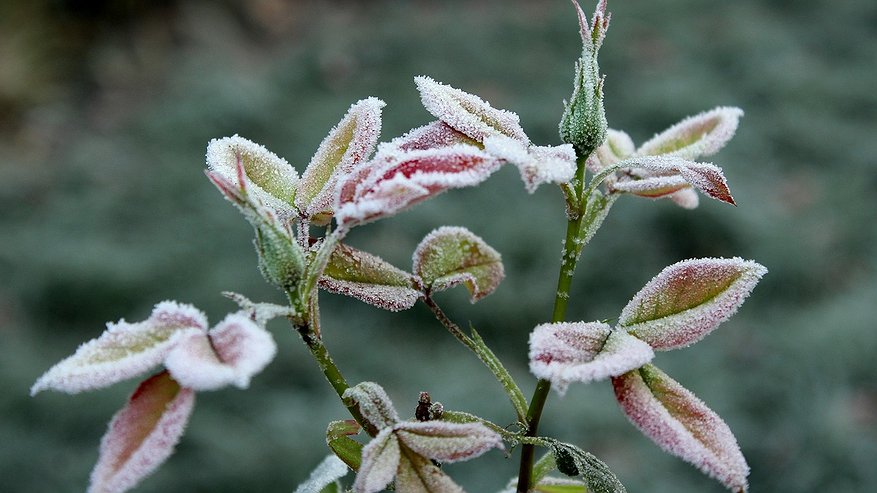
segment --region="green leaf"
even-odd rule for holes
[[[580,476],[587,484],[587,491],[591,493],[626,493],[626,489],[606,464],[591,454],[574,445],[553,440],[552,447],[557,465],[559,471],[569,476]]]
[[[379,257],[343,244],[337,244],[319,282],[319,286],[327,291],[356,298],[366,303],[391,311],[397,311],[409,308],[419,300],[420,292],[414,288],[415,278],[409,273],[395,267]]]
[[[528,405],[526,398],[520,388],[499,359],[486,344],[474,327],[470,327],[471,333],[472,349],[478,357],[490,370],[501,384],[515,409],[519,419],[526,420]]]
[[[350,468],[355,471],[359,470],[361,463],[363,445],[358,442],[351,439],[350,436],[358,434],[361,428],[354,420],[346,420],[342,421],[334,421],[330,423],[327,429],[327,444],[334,454],[346,464]]]
[[[426,236],[418,246],[413,255],[414,272],[421,277],[425,286],[432,292],[443,291],[459,284],[465,284],[471,295],[470,299],[473,303],[493,292],[505,276],[500,254],[480,238],[464,228],[444,226],[435,230]]]

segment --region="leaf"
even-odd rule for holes
[[[747,490],[747,477],[749,468],[731,431],[721,418],[693,394],[652,365],[646,365],[641,368],[612,379],[617,400],[632,423],[664,450],[692,464],[709,476],[715,478],[732,491],[743,492]]]
[[[471,332],[471,340],[472,344],[470,348],[494,375],[497,380],[503,387],[517,413],[518,417],[522,420],[526,419],[528,404],[525,396],[500,360],[486,344],[475,328],[470,326]]]
[[[420,292],[413,288],[415,281],[411,274],[395,267],[379,257],[343,244],[338,244],[334,250],[319,282],[320,287],[330,292],[351,296],[371,305],[391,311],[400,311],[411,307],[419,300]]]
[[[528,192],[533,193],[540,184],[547,183],[563,184],[572,180],[576,170],[576,154],[572,145],[566,144],[559,146],[540,146],[526,145],[520,141],[506,136],[491,136],[484,139],[484,147],[487,152],[518,167],[522,179]]]
[[[234,187],[240,186],[237,168],[240,163],[244,171],[247,181],[251,183],[252,192],[263,203],[285,216],[294,216],[293,204],[299,181],[297,172],[287,161],[272,153],[262,146],[239,136],[235,136],[211,140],[208,145],[206,155],[207,167],[213,172],[218,174]]]
[[[483,142],[487,136],[503,135],[520,141],[529,145],[529,140],[519,123],[519,116],[512,112],[493,108],[489,103],[474,95],[436,81],[426,76],[419,76],[414,78],[424,107],[434,116],[456,130],[479,142]]]
[[[413,271],[422,278],[425,285],[433,292],[443,291],[459,284],[465,284],[470,293],[470,301],[474,303],[495,290],[504,277],[504,270],[500,254],[477,236],[464,228],[444,226],[429,233],[418,245],[413,255]]]
[[[413,129],[402,136],[394,139],[388,143],[379,145],[378,154],[394,151],[400,151],[421,150],[445,147],[461,144],[480,146],[479,142],[456,130],[445,122],[438,120],[423,126]]]
[[[632,182],[620,180],[612,183],[611,187],[616,190],[623,191],[627,188],[631,188],[631,193],[635,193],[649,197],[658,197],[676,192],[684,187],[677,177],[681,177],[689,184],[712,198],[732,205],[736,205],[728,187],[727,182],[721,169],[711,163],[697,163],[677,157],[655,156],[633,157],[615,165],[621,168],[632,168],[639,177],[635,177]],[[647,181],[640,186],[635,185],[639,181]]]
[[[619,375],[641,366],[651,360],[654,354],[651,348],[645,343],[623,331],[613,330],[605,323],[593,322],[589,323],[579,322],[569,323],[562,322],[539,324],[532,333],[529,340],[530,348],[529,355],[531,372],[539,378],[551,381],[553,387],[563,396],[570,382],[576,381],[586,383]]]
[[[373,382],[362,382],[347,389],[343,394],[342,398],[347,406],[354,404],[358,405],[360,411],[365,419],[379,430],[393,426],[400,418],[388,396],[381,386]]]
[[[693,159],[714,154],[719,150],[733,137],[743,113],[741,109],[734,107],[718,107],[712,110],[688,117],[655,136],[640,147],[636,152],[640,156],[669,155],[686,159]]]
[[[345,420],[343,421],[334,421],[330,423],[327,429],[327,445],[339,459],[343,461],[349,468],[355,471],[359,470],[361,466],[363,445],[348,437],[358,434],[361,428],[359,424],[354,420]]]
[[[358,493],[373,493],[383,490],[393,479],[397,472],[401,455],[399,443],[392,428],[384,428],[363,448],[362,457],[362,464],[358,472],[352,489]]]
[[[336,219],[342,227],[349,227],[392,215],[422,201],[437,195],[448,189],[478,185],[499,168],[500,162],[494,157],[472,146],[466,145],[455,145],[436,149],[383,152],[373,160],[360,165],[340,180]]]
[[[607,128],[606,140],[588,157],[587,164],[588,168],[591,172],[596,174],[601,170],[631,156],[635,151],[635,146],[631,138],[626,132],[609,128]]]
[[[734,257],[730,259],[716,258],[690,259],[674,264],[664,269],[641,289],[622,310],[618,325],[658,350],[669,350],[690,345],[701,339],[734,314],[767,270],[760,264]]]
[[[123,319],[116,323],[107,323],[107,330],[99,337],[81,345],[74,354],[49,369],[31,388],[31,396],[45,389],[52,389],[73,394],[83,391],[106,387],[120,381],[143,374],[161,363],[179,338],[192,333],[203,334],[207,329],[207,321],[204,314],[191,305],[166,301],[156,305],[148,319],[138,323],[128,323]]]
[[[450,463],[468,460],[477,457],[494,448],[502,448],[502,439],[499,434],[480,423],[469,423],[463,424],[438,421],[427,421],[421,422],[407,421],[397,424],[394,428],[399,439],[405,446],[422,456],[442,462]]]
[[[250,300],[241,294],[229,291],[225,291],[221,293],[226,297],[237,303],[241,310],[247,312],[247,315],[261,327],[264,327],[267,322],[275,318],[282,317],[293,317],[298,315],[293,307],[261,302],[257,303]]]
[[[534,488],[535,493],[589,493],[586,483],[576,480],[550,477],[546,477],[538,482]]]
[[[142,382],[131,396],[127,405],[114,416],[101,443],[98,462],[92,472],[89,493],[119,493],[129,490],[150,474],[169,457],[183,432],[194,405],[195,396],[192,390],[180,387],[167,372],[162,372]]]
[[[398,493],[463,493],[463,489],[438,467],[425,458],[403,447],[398,468],[395,487]]]
[[[181,338],[174,348],[168,354],[165,365],[175,380],[185,387],[200,391],[215,390],[232,384],[242,389],[248,388],[251,377],[262,370],[274,358],[277,348],[271,334],[258,325],[242,311],[228,316],[208,333],[193,333]]]
[[[308,479],[297,487],[294,493],[321,493],[325,487],[332,485],[339,479],[347,474],[348,468],[344,462],[334,455],[328,455],[311,473]]]
[[[302,176],[295,203],[301,213],[315,223],[324,225],[332,216],[337,182],[339,177],[349,172],[359,163],[365,161],[374,149],[379,137],[381,128],[381,111],[385,103],[377,98],[368,98],[353,104],[345,115],[322,142]]]
[[[555,455],[555,460],[559,471],[569,476],[579,476],[587,483],[587,493],[626,493],[626,489],[607,465],[592,454],[581,449],[574,445],[552,440],[552,449]]]

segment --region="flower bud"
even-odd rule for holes
[[[284,234],[269,225],[256,226],[256,238],[254,242],[259,256],[259,268],[266,280],[284,290],[290,290],[297,285],[305,270],[305,261],[303,252],[297,243],[292,239],[291,235]]]

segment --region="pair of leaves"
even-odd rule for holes
[[[166,370],[144,381],[131,396],[126,406],[115,415],[101,443],[99,459],[92,474],[90,492],[121,492],[131,488],[156,468],[171,454],[183,431],[193,408],[195,390],[213,390],[229,385],[246,388],[252,376],[262,370],[276,353],[276,346],[270,334],[243,312],[231,314],[210,331],[204,314],[192,306],[173,302],[157,304],[148,320],[136,323],[120,322],[107,324],[107,330],[99,337],[80,346],[76,352],[51,368],[32,387],[31,394],[48,389],[72,393],[101,388],[144,373],[161,364],[165,364]]]
[[[664,449],[694,464],[733,490],[745,490],[748,468],[726,424],[692,394],[648,363],[656,350],[669,350],[687,346],[700,340],[734,314],[767,270],[755,262],[734,258],[687,260],[667,267],[640,290],[623,309],[617,326],[613,329],[603,323],[557,323],[539,325],[530,337],[530,369],[537,377],[549,380],[563,393],[571,380],[585,382],[612,377],[618,400],[631,421]]]
[[[333,252],[319,282],[321,287],[328,291],[353,297],[387,310],[397,311],[409,308],[424,294],[423,289],[436,293],[463,283],[469,291],[473,303],[493,292],[505,276],[500,254],[480,238],[464,228],[445,226],[437,229],[427,235],[416,248],[412,258],[413,274],[397,268],[379,257],[340,243]]]
[[[480,423],[451,423],[440,421],[401,421],[392,403],[384,390],[376,383],[364,382],[347,390],[344,395],[345,402],[357,405],[366,422],[377,430],[377,434],[362,450],[362,459],[353,488],[356,493],[371,493],[383,490],[389,483],[395,480],[395,490],[401,493],[447,493],[464,491],[432,461],[449,463],[467,460],[479,456],[493,448],[502,448],[501,436]]]

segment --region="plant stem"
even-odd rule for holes
[[[568,303],[570,288],[581,249],[580,243],[583,230],[581,226],[584,218],[587,205],[587,198],[584,194],[585,166],[586,155],[577,159],[577,171],[574,180],[575,195],[578,202],[578,209],[572,214],[568,214],[567,228],[558,279],[551,322],[560,322],[564,320]],[[537,383],[527,414],[526,421],[527,427],[526,436],[533,437],[537,436],[539,422],[552,385],[548,380],[540,379]],[[533,476],[533,464],[535,457],[535,447],[531,444],[524,444],[522,448],[517,489],[517,493],[526,493],[530,490]]]

